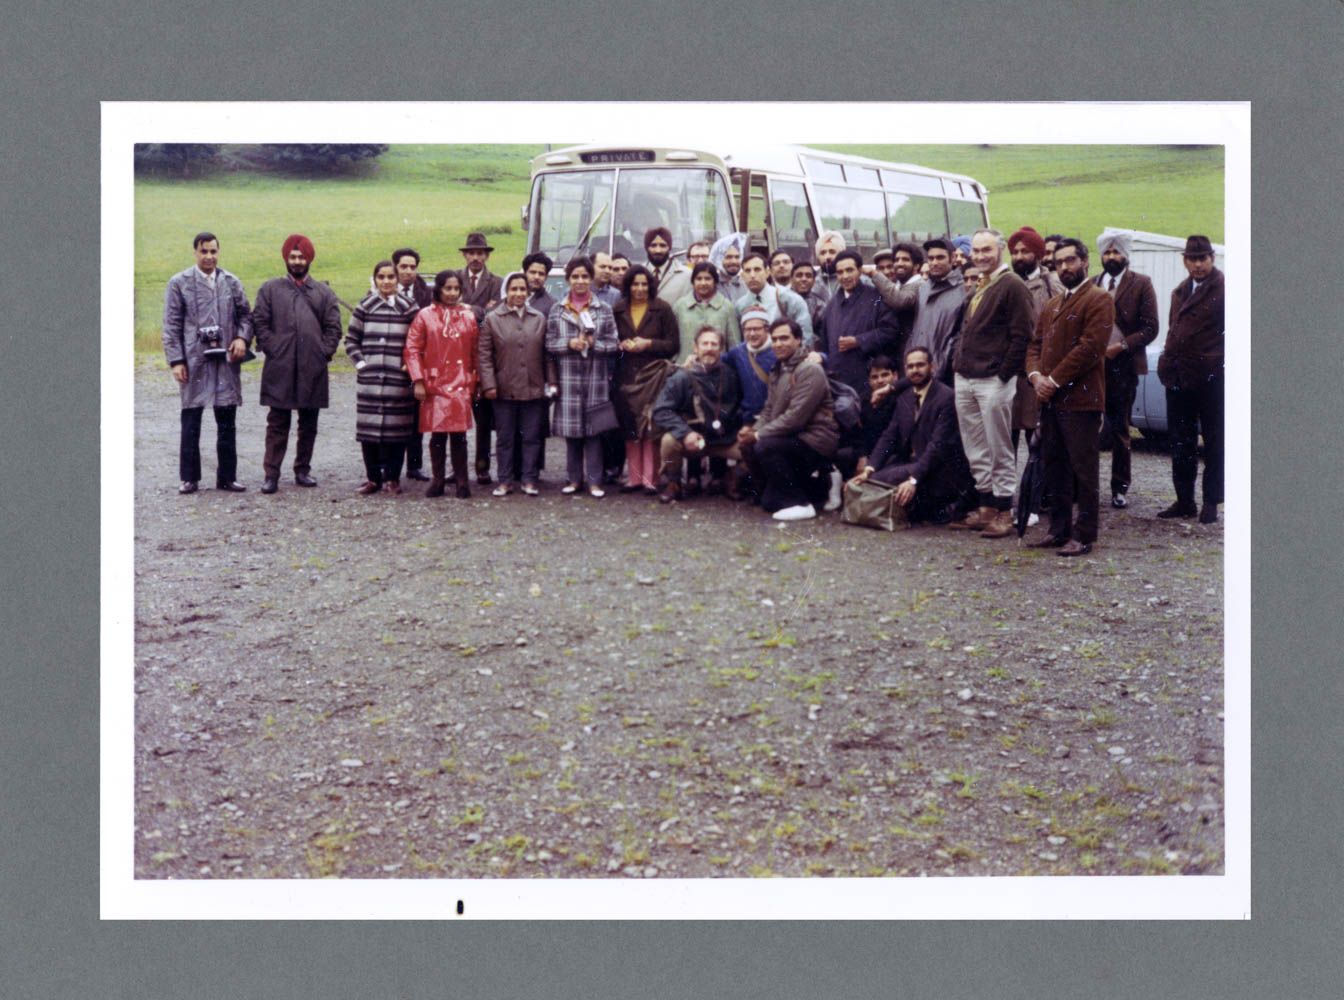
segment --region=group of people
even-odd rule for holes
[[[263,283],[251,308],[240,280],[219,266],[219,240],[207,231],[193,239],[195,264],[169,280],[162,343],[181,392],[180,493],[199,489],[202,410],[212,405],[218,432],[217,487],[238,492],[234,418],[241,396],[240,367],[254,346],[264,354],[260,400],[268,408],[262,493],[277,492],[293,410],[299,411],[293,478],[309,488],[319,411],[328,405],[328,366],[342,340],[356,371],[356,427],[367,476],[358,493],[401,492],[402,476],[428,482],[426,496],[471,496],[466,434],[474,429],[476,483],[490,486],[491,433],[496,437],[494,496],[538,495],[547,433],[566,438],[565,493],[602,497],[611,484],[673,503],[702,491],[755,501],[779,520],[806,519],[839,506],[846,480],[888,483],[911,517],[999,538],[1011,534],[1018,441],[1024,431],[1039,444],[1044,469],[1046,534],[1030,542],[1068,556],[1088,553],[1098,534],[1100,446],[1111,446],[1111,504],[1126,507],[1130,476],[1128,417],[1158,322],[1153,283],[1129,267],[1130,242],[1123,232],[1097,238],[1102,273],[1092,276],[1086,243],[1024,227],[1005,238],[997,229],[880,249],[870,265],[834,231],[820,235],[813,260],[750,251],[744,233],[689,244],[681,262],[665,227],[644,234],[645,261],[600,252],[566,261],[564,294],[557,300],[547,290],[551,258],[534,252],[503,277],[489,271],[489,240],[473,232],[461,248],[465,266],[422,279],[416,250],[402,247],[372,267],[371,286],[342,331],[339,300],[327,285],[310,278],[314,244],[296,233],[281,246],[287,274]],[[1189,278],[1175,290],[1158,375],[1167,391],[1176,503],[1158,515],[1215,522],[1222,498],[1223,288],[1208,238],[1191,235],[1183,253]],[[1201,507],[1195,506],[1196,441],[1202,432],[1207,453]],[[430,473],[422,469],[422,435],[429,434]]]

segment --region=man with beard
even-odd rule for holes
[[[672,245],[672,236],[670,230],[661,225],[647,230],[644,236],[643,244],[647,259],[646,267],[657,280],[659,285],[675,270],[676,265],[671,255]]]
[[[1023,226],[1009,236],[1008,245],[1012,269],[1025,283],[1032,299],[1031,321],[1033,328],[1041,310],[1049,300],[1063,291],[1063,287],[1051,271],[1043,269],[1040,264],[1046,253],[1045,243],[1033,226]],[[1012,421],[1013,448],[1016,455],[1019,436],[1022,430],[1032,432],[1036,428],[1038,406],[1034,389],[1026,377],[1026,371],[1022,370],[1017,374]]]
[[[914,243],[902,242],[892,247],[890,265],[886,270],[879,265],[869,276],[872,283],[884,300],[894,311],[902,333],[908,335],[914,322],[920,269],[925,260],[923,251]],[[876,264],[886,251],[880,251],[874,260]]]
[[[1052,234],[1044,238],[1045,252],[1040,265],[1047,270],[1054,272],[1055,270],[1054,251],[1058,244],[1064,237],[1060,234]]]
[[[730,365],[720,363],[722,352],[722,333],[713,325],[703,325],[695,335],[695,360],[668,376],[653,409],[654,424],[665,430],[660,442],[661,468],[665,484],[659,496],[660,503],[668,503],[682,498],[681,474],[683,460],[707,455],[713,458],[740,460],[741,456],[737,443],[737,432],[741,422],[740,408],[741,388],[736,370]]]
[[[890,420],[866,460],[861,463],[854,481],[862,482],[870,478],[897,486],[895,500],[909,511],[909,520],[945,524],[961,516],[974,496],[973,483],[961,448],[952,389],[932,377],[931,359],[926,347],[912,347],[907,350],[904,369],[906,380],[897,391]]]
[[[592,294],[600,300],[613,307],[621,299],[620,286],[612,282],[612,257],[608,253],[599,250],[593,254],[595,273],[592,288]]]
[[[1032,330],[1033,303],[1025,284],[1003,259],[1006,241],[999,230],[981,229],[972,234],[970,249],[972,262],[981,274],[978,288],[968,296],[952,360],[956,406],[963,446],[981,497],[978,511],[955,523],[954,527],[980,531],[982,537],[1001,538],[1012,534],[1012,502],[1017,483],[1011,431],[1017,372],[1021,369]]]
[[[769,256],[770,282],[779,287],[789,287],[792,270],[794,265],[791,255],[786,250],[778,249]]]
[[[1111,450],[1111,479],[1112,505],[1117,508],[1126,507],[1131,468],[1131,442],[1129,418],[1135,399],[1139,376],[1147,372],[1146,349],[1158,335],[1159,322],[1155,290],[1149,277],[1130,270],[1131,239],[1127,233],[1111,232],[1100,235],[1097,240],[1103,271],[1093,282],[1113,296],[1116,322],[1105,354],[1106,405],[1101,444]]]
[[[1114,305],[1109,295],[1087,280],[1088,250],[1081,240],[1066,237],[1057,244],[1055,254],[1056,274],[1067,291],[1051,299],[1041,313],[1029,342],[1026,365],[1040,404],[1041,455],[1044,468],[1045,494],[1050,500],[1049,525],[1046,536],[1027,544],[1041,548],[1056,548],[1060,556],[1080,556],[1090,552],[1097,536],[1099,513],[1099,429],[1105,402],[1104,354],[1114,320]],[[1077,520],[1071,516],[1074,500],[1077,505]]]
[[[1198,470],[1196,448],[1201,433],[1205,444],[1205,467],[1202,488],[1203,505],[1198,511],[1200,523],[1215,524],[1223,497],[1224,353],[1224,275],[1215,265],[1212,245],[1207,236],[1190,235],[1182,258],[1189,277],[1172,292],[1167,337],[1158,361],[1158,377],[1165,389],[1172,446],[1172,476],[1178,500],[1157,517],[1195,517],[1194,488]]]
[[[835,260],[839,253],[848,247],[843,235],[833,230],[822,232],[815,245],[815,258],[818,268],[816,286],[818,290],[828,301],[838,287],[838,280],[835,273]]]
[[[718,266],[720,273],[719,290],[729,302],[734,302],[748,291],[741,274],[743,252],[742,247],[746,238],[741,234],[731,234],[717,242],[711,250],[710,260]],[[718,260],[714,261],[717,254]]]
[[[551,258],[542,252],[535,252],[523,258],[522,267],[530,294],[529,304],[544,314],[549,315],[550,309],[556,304],[556,300],[546,292],[546,282],[553,264]]]
[[[772,320],[782,315],[793,319],[801,328],[805,347],[810,351],[813,338],[813,330],[810,316],[806,303],[790,289],[773,287],[767,283],[768,274],[766,257],[759,253],[750,253],[743,259],[742,274],[748,292],[735,302],[739,315],[739,321],[745,311],[752,307],[763,307],[771,316]]]
[[[298,429],[293,470],[297,486],[316,487],[317,481],[311,475],[311,460],[317,433],[319,410],[328,406],[328,366],[343,336],[336,294],[326,285],[311,278],[308,271],[315,251],[308,237],[294,233],[285,239],[281,251],[289,276],[269,280],[260,287],[252,315],[258,349],[265,354],[260,397],[261,405],[269,407],[265,442],[263,494],[277,492],[280,469],[287,447],[292,411],[298,409]]]
[[[432,291],[422,277],[418,275],[419,253],[411,248],[398,248],[389,255],[396,270],[399,293],[414,302],[418,307],[423,308],[432,302]],[[408,479],[426,482],[431,478],[423,472],[423,435],[417,432],[407,439],[406,454],[406,474]],[[418,428],[419,403],[413,400],[412,426]]]
[[[816,273],[815,267],[810,261],[802,260],[793,264],[790,279],[790,288],[803,299],[808,308],[809,316],[814,330],[818,327],[826,305],[826,298],[815,289]]]

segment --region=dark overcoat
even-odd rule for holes
[[[1159,331],[1158,305],[1155,291],[1150,278],[1127,268],[1114,292],[1115,324],[1124,340],[1125,351],[1113,359],[1108,359],[1108,364],[1115,365],[1128,362],[1134,374],[1141,375],[1147,373],[1146,347],[1155,340]],[[1094,283],[1104,290],[1109,277],[1104,273],[1094,278]]]
[[[1158,378],[1165,388],[1189,388],[1223,372],[1224,362],[1224,274],[1215,267],[1209,276],[1191,293],[1192,280],[1188,278],[1173,290],[1167,337],[1158,362]]]
[[[931,380],[924,402],[916,412],[917,395],[910,383],[896,395],[892,417],[869,457],[869,464],[874,467],[873,479],[894,485],[914,476],[918,493],[938,498],[958,497],[973,483],[963,451],[958,427],[953,389],[936,380]]]
[[[331,288],[308,276],[301,286],[288,276],[269,280],[259,289],[252,316],[258,349],[265,354],[260,396],[260,405],[286,409],[323,408],[328,406],[328,365],[341,341],[342,331],[338,301]]]
[[[874,287],[860,282],[849,295],[838,289],[826,305],[817,347],[827,354],[826,369],[830,375],[851,386],[861,397],[868,392],[867,380],[869,359],[878,354],[887,354],[897,365],[901,344],[901,334],[896,316]],[[856,337],[858,345],[854,351],[839,351],[838,340],[845,336]]]

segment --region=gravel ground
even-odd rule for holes
[[[644,496],[562,497],[563,441],[550,441],[542,496],[425,500],[421,483],[401,497],[353,495],[363,476],[354,429],[353,373],[337,368],[314,459],[319,488],[259,494],[264,419],[251,366],[239,415],[240,476],[250,492],[176,494],[177,393],[161,365],[136,371],[135,875],[139,878],[684,877],[778,875],[1210,874],[1223,872],[1223,527],[1153,519],[1173,498],[1166,454],[1136,450],[1132,507],[1121,513],[1104,506],[1100,544],[1078,560],[927,526],[892,535],[843,525],[836,514],[782,528],[753,507],[709,497],[665,507]],[[204,487],[213,483],[213,424],[205,417]]]

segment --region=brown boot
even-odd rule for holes
[[[440,497],[444,496],[445,482],[446,452],[446,441],[437,435],[432,433],[428,447],[431,465],[431,479],[425,494],[426,498]]]
[[[1013,517],[1011,509],[995,510],[992,518],[986,522],[981,534],[982,537],[991,538],[1000,538],[1009,536],[1014,532]]]
[[[954,529],[982,530],[996,514],[994,507],[982,506],[967,514],[962,520],[951,522],[948,527]]]

